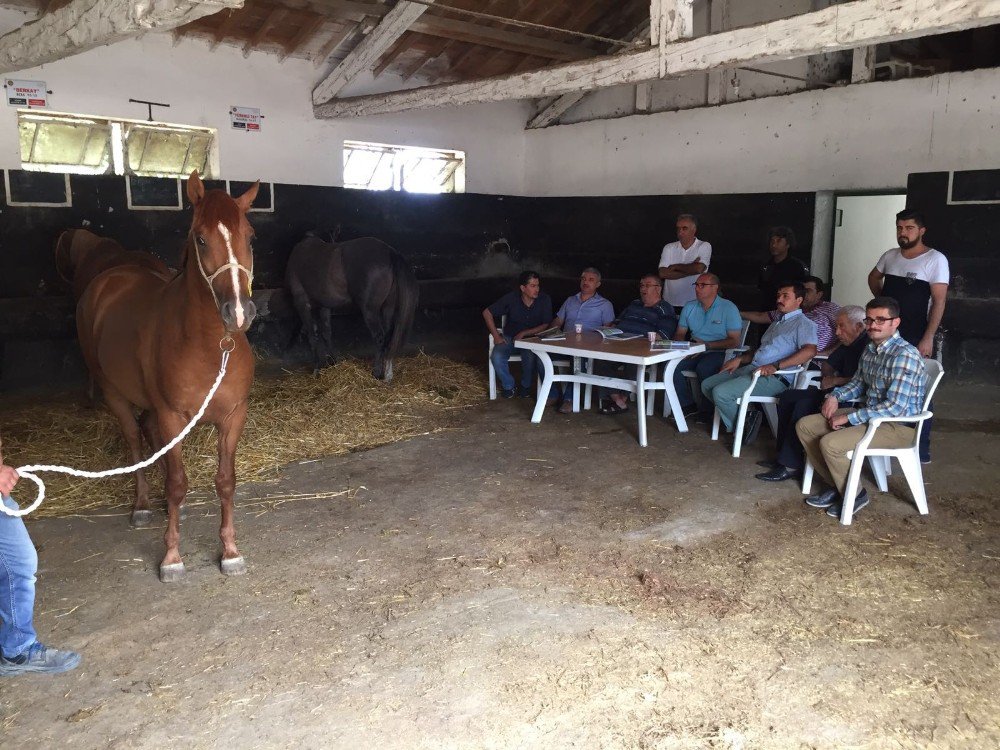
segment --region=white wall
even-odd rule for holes
[[[528,195],[617,195],[880,189],[905,187],[909,172],[987,168],[1000,166],[1000,68],[944,74],[927,78],[833,88],[705,108],[577,123],[527,132],[525,190]]]
[[[464,150],[467,157],[466,191],[496,194],[523,194],[524,125],[530,113],[527,103],[515,102],[360,119],[316,120],[311,110],[311,90],[324,74],[308,61],[253,53],[246,60],[238,49],[223,45],[210,52],[207,43],[188,39],[173,47],[170,34],[148,34],[144,38],[104,47],[7,77],[44,80],[51,91],[50,110],[145,120],[146,106],[128,103],[129,97],[172,104],[169,109],[154,109],[155,120],[212,127],[219,129],[221,177],[240,180],[256,179],[299,184],[342,185],[342,140],[347,139]],[[20,168],[20,159],[15,108],[0,104],[0,168]],[[227,112],[230,105],[260,107],[265,117],[261,133],[254,134],[231,130]],[[21,18],[6,10],[0,18],[0,31],[18,26]]]

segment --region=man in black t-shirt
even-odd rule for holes
[[[804,451],[796,433],[795,426],[799,419],[806,415],[819,413],[823,400],[832,388],[845,384],[856,372],[861,355],[869,341],[863,321],[866,314],[865,309],[855,305],[841,307],[837,315],[835,331],[839,345],[821,365],[822,376],[820,389],[790,389],[779,395],[777,407],[778,416],[777,459],[771,471],[755,474],[756,478],[766,481],[776,482],[799,477],[804,465]]]
[[[775,226],[769,232],[768,245],[771,259],[762,269],[758,283],[761,296],[759,310],[766,312],[776,309],[777,290],[794,282],[805,282],[809,274],[809,268],[801,261],[789,254],[796,248],[796,238],[791,228],[783,226]]]
[[[540,291],[540,276],[532,271],[524,271],[519,278],[519,289],[508,293],[484,310],[482,314],[494,343],[490,357],[501,384],[501,394],[503,398],[513,398],[515,394],[515,382],[509,367],[509,359],[515,350],[514,341],[536,334],[546,329],[553,317],[551,296]],[[521,396],[528,398],[533,395],[538,363],[537,356],[526,350],[521,352],[522,360]],[[497,328],[497,321],[505,317],[502,331]]]

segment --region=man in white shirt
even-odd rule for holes
[[[692,214],[682,214],[677,217],[676,224],[677,241],[669,243],[663,248],[659,264],[659,277],[664,280],[663,299],[672,306],[678,314],[685,304],[695,300],[694,283],[698,276],[709,270],[712,248],[708,242],[701,241],[696,237],[697,221]]]

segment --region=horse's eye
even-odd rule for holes
[[[198,245],[202,247],[206,246],[206,241],[203,236],[198,235],[196,239]]]

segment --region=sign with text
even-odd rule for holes
[[[13,106],[33,108],[43,108],[48,106],[47,97],[47,89],[45,81],[37,81],[5,79],[5,86],[8,106]]]
[[[260,131],[261,127],[261,116],[259,108],[231,106],[231,118],[232,128],[247,131]]]

